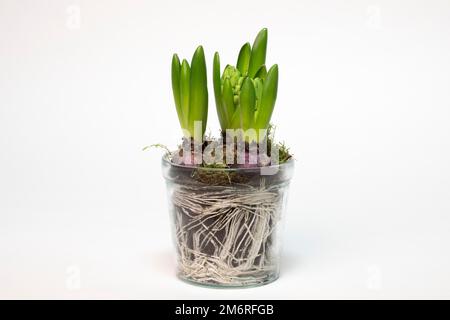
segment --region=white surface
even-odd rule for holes
[[[384,298],[450,298],[450,127],[450,1],[246,1],[113,1],[0,1],[0,298]],[[188,285],[175,278],[168,214],[158,151],[140,152],[143,146],[157,142],[175,146],[180,136],[170,85],[170,61],[173,51],[189,59],[198,43],[204,45],[210,73],[214,50],[220,51],[223,63],[234,63],[240,46],[265,26],[269,28],[268,64],[280,64],[280,89],[273,122],[278,125],[277,136],[288,143],[298,160],[292,185],[284,239],[285,255],[281,279],[265,287],[245,290],[211,290]],[[209,126],[214,133],[218,127],[211,86]]]

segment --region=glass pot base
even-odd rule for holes
[[[274,274],[264,279],[260,279],[259,281],[255,281],[251,283],[244,284],[240,283],[236,284],[220,284],[209,282],[199,282],[190,278],[188,278],[183,275],[178,273],[177,276],[180,280],[189,284],[198,286],[202,287],[213,288],[221,289],[221,288],[225,289],[230,288],[228,289],[239,288],[252,288],[266,285],[271,283],[275,281],[279,278],[279,274]]]

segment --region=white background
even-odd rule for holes
[[[0,298],[289,298],[450,298],[450,4],[449,0],[303,1],[124,1],[36,1],[0,0]],[[175,147],[181,136],[170,88],[170,62],[173,51],[189,59],[198,43],[204,46],[208,64],[210,96],[209,126],[214,134],[218,129],[210,75],[213,53],[218,49],[223,65],[235,62],[240,45],[252,40],[261,27],[269,27],[268,64],[279,63],[280,71],[279,96],[273,117],[279,139],[287,142],[297,159],[284,234],[284,255],[281,279],[265,287],[241,290],[223,290],[199,288],[183,283],[174,276],[174,260],[164,182],[161,175],[159,150],[141,151],[143,146],[157,142]]]

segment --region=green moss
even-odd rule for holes
[[[280,143],[277,144],[277,145],[279,152],[279,163],[282,164],[286,162],[290,159],[292,158],[292,156],[289,151],[289,148],[286,146],[284,142]]]

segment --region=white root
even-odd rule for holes
[[[260,187],[244,186],[219,186],[197,187],[182,185],[175,185],[172,197],[176,238],[176,243],[179,255],[179,273],[181,277],[198,283],[233,286],[254,285],[260,284],[270,280],[277,272],[278,256],[274,229],[278,226],[283,203],[281,185],[266,187],[263,179]]]

